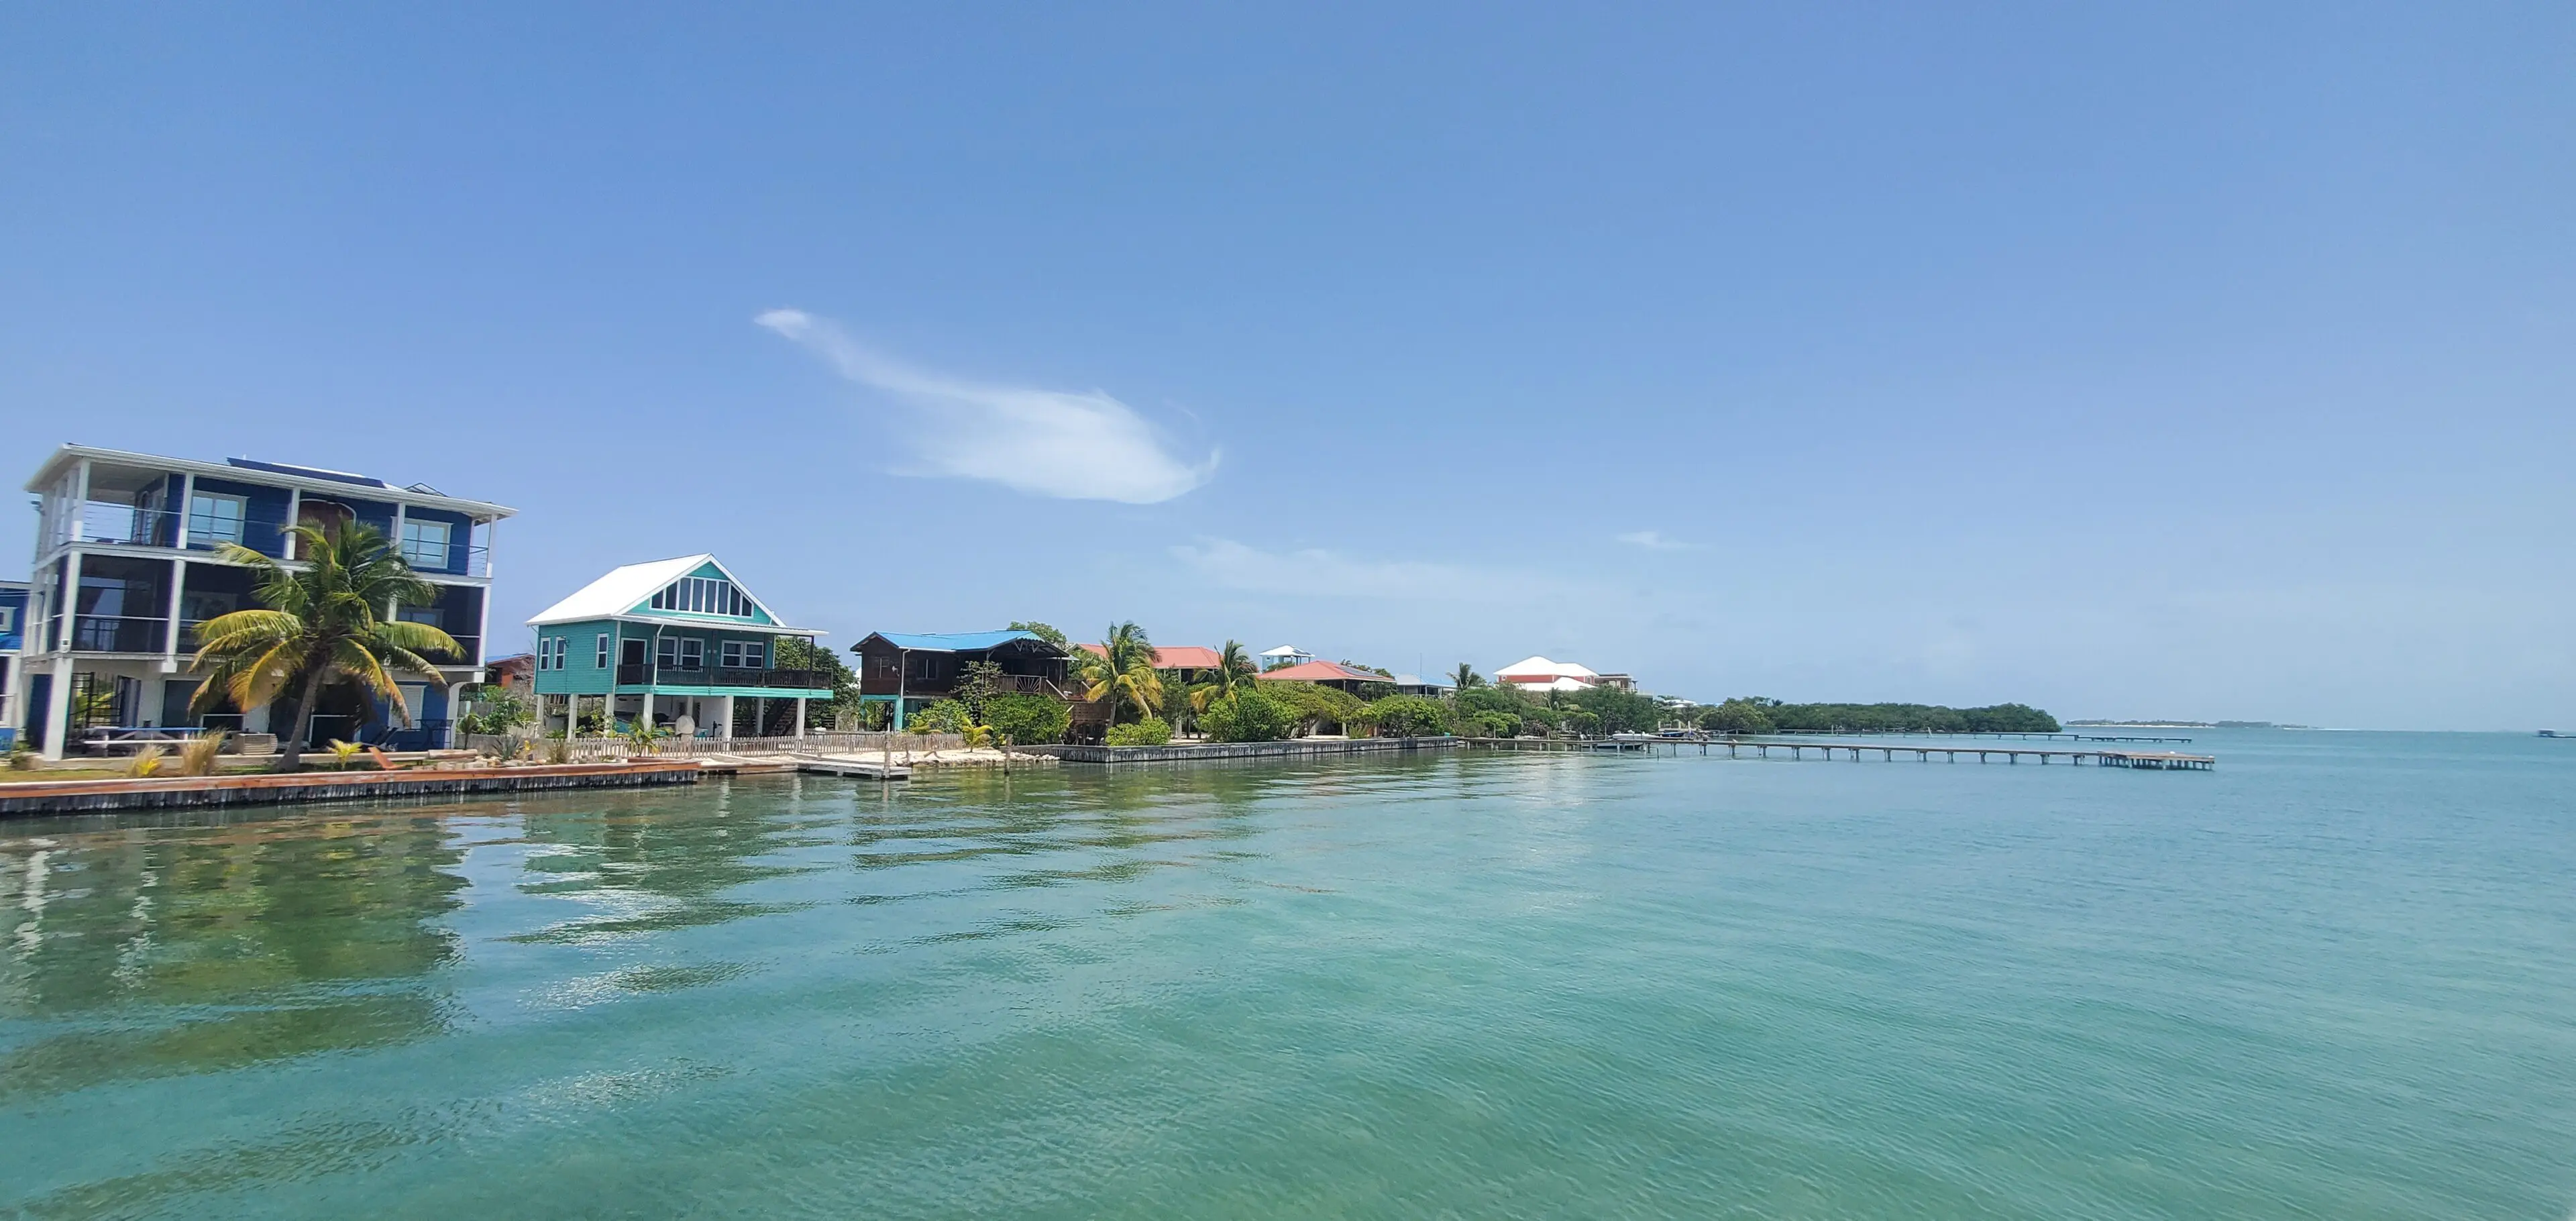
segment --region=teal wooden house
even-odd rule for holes
[[[537,634],[533,679],[547,733],[578,725],[584,714],[605,710],[609,723],[622,728],[643,721],[702,738],[802,735],[809,701],[829,701],[834,694],[823,671],[779,666],[776,646],[782,637],[810,642],[822,632],[787,625],[711,555],[702,554],[616,568],[528,621]]]

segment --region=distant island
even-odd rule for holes
[[[2073,727],[2100,728],[2106,727],[2176,729],[2183,728],[2260,729],[2304,730],[2315,726],[2262,721],[2227,720],[2209,721],[2161,719],[2075,719],[2065,723]]]
[[[1734,733],[1907,732],[1987,733],[2012,732],[2054,733],[2062,730],[2059,721],[2045,711],[2016,703],[1967,708],[1901,703],[1852,704],[1842,703],[1793,704],[1763,697],[1738,697],[1700,710],[1696,721],[1702,729]]]

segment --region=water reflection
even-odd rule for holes
[[[731,784],[699,785],[687,790],[650,790],[614,798],[529,804],[523,814],[529,879],[518,884],[520,892],[577,900],[583,913],[509,938],[517,942],[587,944],[633,935],[704,926],[810,906],[803,902],[763,902],[734,897],[751,884],[821,871],[823,864],[776,859],[801,848],[833,841],[831,824],[847,814],[804,799],[799,785],[792,781],[739,791]]]
[[[207,1071],[323,1051],[378,1046],[421,1038],[442,1027],[441,1000],[420,981],[457,952],[453,936],[437,919],[456,905],[458,855],[436,819],[408,811],[328,817],[266,817],[168,827],[85,823],[37,824],[0,839],[0,1018],[13,1033],[0,1057],[0,1097],[57,1092],[122,1079]]]
[[[517,945],[618,949],[553,977],[539,1000],[550,1009],[727,984],[751,969],[650,939],[767,916],[888,904],[871,917],[807,919],[800,933],[869,950],[1043,934],[1096,918],[1236,904],[1250,886],[1316,890],[1278,877],[1256,838],[1277,831],[1283,807],[1321,818],[1342,802],[1380,806],[1459,787],[1455,761],[1424,759],[1413,765],[1293,771],[1255,767],[1103,772],[1067,769],[939,775],[907,787],[780,776],[665,790],[407,807],[15,823],[0,840],[0,1097],[59,1094],[121,1080],[212,1072],[322,1052],[398,1045],[438,1034],[459,1020],[449,998],[467,964],[455,915],[472,883],[543,903],[491,909],[473,936]]]

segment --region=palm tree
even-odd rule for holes
[[[396,670],[437,679],[439,670],[424,654],[466,655],[462,645],[437,627],[386,618],[397,604],[427,605],[437,600],[437,588],[416,576],[381,532],[362,524],[325,529],[301,524],[292,528],[296,554],[307,561],[297,570],[239,544],[226,544],[216,552],[221,560],[252,569],[253,589],[266,609],[234,611],[201,624],[191,668],[207,674],[192,700],[192,710],[206,711],[226,697],[244,711],[266,704],[300,681],[295,731],[286,736],[280,770],[297,770],[323,687],[335,679],[353,680],[386,701],[401,724],[408,725],[411,717],[391,674]]]
[[[1220,654],[1220,662],[1210,679],[1194,686],[1190,692],[1190,703],[1194,712],[1203,713],[1217,699],[1241,689],[1254,681],[1258,671],[1245,646],[1238,641],[1229,639]]]
[[[1109,724],[1116,724],[1122,698],[1150,711],[1161,704],[1163,693],[1160,679],[1153,667],[1155,651],[1144,629],[1131,620],[1110,626],[1098,655],[1085,650],[1079,660],[1080,676],[1087,685],[1085,700],[1110,702]]]
[[[1453,677],[1456,688],[1461,691],[1485,685],[1485,678],[1475,672],[1469,664],[1463,662],[1458,664]]]

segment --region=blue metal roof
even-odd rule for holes
[[[987,650],[1015,640],[1042,640],[1033,633],[1023,630],[996,630],[964,633],[898,633],[880,632],[875,635],[904,650],[961,652]]]

